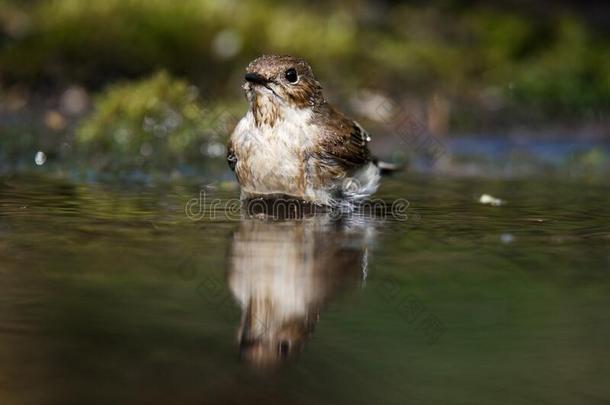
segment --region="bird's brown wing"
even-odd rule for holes
[[[339,166],[346,170],[351,170],[359,167],[371,161],[371,155],[367,145],[370,141],[370,137],[366,131],[356,122],[348,118],[328,104],[324,104],[319,111],[321,119],[320,124],[322,131],[322,137],[316,154],[323,162],[332,166]]]

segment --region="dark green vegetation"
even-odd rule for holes
[[[194,223],[183,214],[186,201],[199,195],[199,185],[182,184],[158,188],[79,185],[39,178],[0,178],[0,286],[0,395],[5,403],[244,403],[263,400],[267,403],[487,404],[604,403],[610,398],[609,317],[610,291],[607,187],[589,187],[556,179],[513,181],[432,180],[428,178],[400,177],[385,181],[379,196],[390,201],[401,197],[411,201],[406,221],[374,219],[350,226],[350,235],[367,234],[367,242],[352,249],[368,249],[368,276],[363,283],[361,265],[328,254],[339,242],[333,236],[340,225],[323,227],[314,241],[298,231],[280,242],[266,234],[245,233],[253,221],[279,231],[314,226],[325,218],[286,222],[256,219],[230,220],[208,202],[205,218]],[[280,267],[259,269],[261,278],[276,271],[279,283],[294,271],[304,280],[315,265],[329,281],[343,284],[320,311],[320,320],[298,359],[277,369],[254,373],[238,356],[236,336],[242,313],[231,292],[228,264],[235,254],[253,268],[242,268],[241,277],[255,273],[256,265],[275,263]],[[437,318],[444,331],[433,344],[428,341],[428,328],[421,323],[429,314]],[[501,207],[484,206],[475,201],[483,191],[508,201]],[[314,255],[291,256],[291,252],[315,242]],[[237,194],[210,190],[208,198],[233,199]],[[337,268],[352,275],[352,281],[332,278]],[[239,240],[257,242],[252,249],[235,249]]]
[[[387,145],[406,115],[435,137],[445,137],[459,133],[492,134],[511,132],[531,134],[558,133],[573,137],[573,127],[588,135],[606,135],[610,105],[610,45],[604,8],[582,7],[568,0],[516,7],[509,1],[492,6],[484,2],[441,1],[429,3],[372,2],[312,2],[180,0],[115,0],[93,1],[67,0],[32,1],[0,0],[0,171],[31,167],[33,156],[39,151],[46,153],[47,165],[69,170],[79,167],[91,171],[188,172],[194,165],[219,161],[225,137],[246,108],[240,88],[244,66],[253,58],[265,52],[297,54],[308,59],[323,82],[327,97],[366,126],[376,139]],[[389,118],[379,113],[383,101],[391,100],[396,109]],[[403,145],[400,159],[418,153]]]
[[[362,0],[351,7],[340,1],[319,4],[266,1],[225,2],[190,0],[175,2],[160,0],[100,1],[56,0],[36,2],[6,1],[2,2],[2,29],[5,35],[0,52],[0,68],[5,84],[15,80],[25,83],[61,85],[74,82],[100,87],[112,79],[147,75],[162,68],[222,94],[232,94],[230,79],[240,74],[245,62],[264,51],[297,54],[309,59],[335,91],[364,84],[390,89],[405,89],[422,94],[438,92],[475,103],[482,96],[500,98],[503,105],[532,105],[553,111],[562,107],[578,114],[593,108],[607,107],[610,100],[610,43],[599,27],[592,26],[581,16],[567,13],[561,6],[542,14],[523,7],[447,6],[369,3]]]
[[[440,95],[449,99],[459,111],[479,107],[488,114],[500,110],[535,111],[534,115],[588,117],[608,111],[610,99],[610,44],[601,24],[592,24],[574,9],[553,2],[543,11],[531,7],[487,6],[482,3],[438,2],[429,5],[417,4],[336,1],[312,4],[308,2],[250,1],[233,2],[189,0],[176,2],[161,0],[112,0],[85,2],[77,0],[23,1],[3,0],[0,4],[0,29],[4,34],[0,46],[0,72],[4,85],[18,83],[39,88],[77,83],[99,89],[112,80],[150,75],[160,69],[185,78],[221,99],[232,98],[237,92],[235,86],[244,66],[251,58],[264,52],[289,53],[309,58],[331,91],[348,93],[363,86],[420,96]]]

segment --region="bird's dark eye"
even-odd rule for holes
[[[291,83],[296,83],[298,80],[298,76],[296,70],[293,68],[289,68],[291,69],[286,70],[285,75],[286,80]]]

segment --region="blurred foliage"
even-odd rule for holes
[[[98,96],[94,111],[82,121],[76,132],[76,145],[98,168],[129,169],[140,168],[145,169],[154,163],[156,170],[161,166],[170,169],[184,163],[193,164],[207,156],[224,156],[224,138],[229,130],[229,115],[225,107],[219,107],[205,102],[201,96],[199,90],[185,81],[172,78],[164,71],[145,79],[111,86]]]
[[[194,166],[224,156],[223,143],[234,121],[246,110],[240,86],[245,65],[260,53],[289,53],[309,59],[329,98],[363,122],[378,139],[385,133],[408,137],[410,132],[396,134],[405,115],[413,116],[433,136],[464,132],[488,134],[511,129],[553,127],[545,132],[579,123],[606,131],[610,109],[610,40],[604,25],[579,10],[571,0],[541,1],[516,7],[508,0],[497,3],[455,0],[430,2],[356,1],[309,2],[190,0],[171,2],[167,0],[0,0],[0,171],[32,166],[37,152],[46,153],[47,167],[69,161],[82,162],[85,170],[126,173],[187,172]],[[377,109],[384,100],[396,101],[398,108],[390,118],[383,118]],[[608,166],[597,159],[578,159],[575,165]],[[69,94],[82,97],[76,113]],[[593,10],[589,4],[581,9]]]
[[[221,99],[238,97],[238,83],[245,64],[254,57],[264,52],[297,54],[308,59],[330,92],[349,94],[362,87],[373,88],[400,96],[426,97],[439,95],[451,101],[453,129],[469,128],[487,115],[527,117],[538,119],[596,118],[608,111],[610,104],[610,40],[594,27],[590,27],[581,16],[563,11],[562,7],[535,14],[525,7],[493,7],[484,3],[439,2],[422,4],[359,1],[347,3],[339,0],[323,3],[255,1],[183,0],[176,2],[161,0],[110,0],[86,2],[79,0],[22,1],[4,0],[0,4],[0,76],[5,84],[19,82],[39,89],[76,83],[98,88],[117,78],[134,78],[164,69],[214,93]]]

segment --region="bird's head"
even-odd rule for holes
[[[285,109],[298,109],[311,108],[323,102],[322,88],[316,79],[309,64],[302,59],[291,56],[263,55],[250,63],[246,69],[244,89],[252,111],[259,122],[273,125]]]

